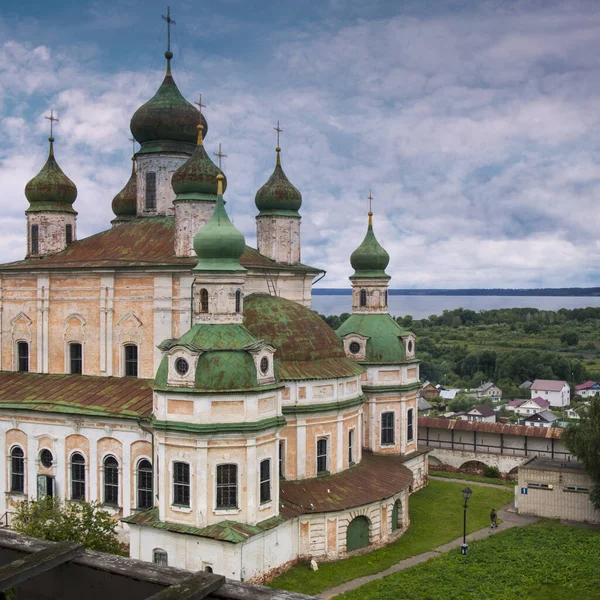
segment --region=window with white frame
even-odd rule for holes
[[[36,225],[32,225],[31,230],[31,253],[35,255],[39,253],[39,227],[36,223]]]
[[[190,466],[188,463],[180,462],[173,462],[173,504],[179,506],[190,506]]]
[[[106,456],[103,462],[104,490],[104,503],[109,505],[118,506],[119,502],[119,467],[118,462],[114,456]]]
[[[146,175],[145,203],[146,210],[156,210],[157,203],[156,176],[156,172],[147,172]]]
[[[71,456],[70,466],[71,478],[71,500],[85,500],[86,483],[85,460],[84,456],[80,453],[76,452]]]
[[[143,459],[138,462],[137,469],[137,509],[146,509],[153,506],[153,473],[152,466],[149,460]]]
[[[11,492],[22,493],[24,492],[25,469],[24,452],[22,448],[18,446],[14,446],[11,451]]]
[[[128,344],[124,346],[124,372],[125,376],[132,377],[138,377],[138,346],[134,344]]]
[[[360,292],[360,300],[359,300],[361,308],[362,307],[366,307],[367,305],[367,292],[365,289],[361,289]]]
[[[349,465],[351,465],[355,462],[354,459],[354,440],[355,430],[351,428],[348,432],[348,459]]]
[[[25,341],[18,341],[17,344],[17,370],[21,372],[29,372],[29,343]]]
[[[153,551],[153,563],[159,565],[164,566],[168,566],[168,553],[164,550],[156,547]]]
[[[415,409],[411,408],[407,411],[407,440],[408,442],[413,441],[414,437],[414,427],[413,420],[414,410]]]
[[[72,374],[82,374],[82,364],[83,360],[82,343],[74,342],[69,344],[69,350],[70,372]]]
[[[271,501],[271,459],[265,459],[260,462],[260,503],[263,504],[267,503]]]
[[[279,448],[278,452],[279,474],[280,479],[285,479],[285,440],[280,440],[278,448]]]
[[[381,414],[381,444],[386,445],[395,444],[395,417],[394,412],[386,412]]]
[[[228,509],[237,508],[238,504],[237,472],[239,468],[234,464],[217,465],[216,490],[216,505],[217,509]]]
[[[317,473],[324,473],[328,471],[328,438],[319,438],[317,441]]]

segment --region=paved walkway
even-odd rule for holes
[[[495,483],[488,483],[471,481],[464,479],[441,477],[429,474],[428,477],[429,480],[435,480],[447,482],[462,483],[470,485],[486,487],[506,489],[512,489],[509,486]]]
[[[415,566],[456,548],[460,547],[463,541],[463,536],[436,548],[432,551],[403,560],[384,571],[371,575],[355,579],[333,588],[326,590],[316,597],[329,600],[341,594],[405,569]],[[538,521],[537,517],[533,517],[515,514],[512,502],[499,510],[498,514],[502,522],[498,527],[493,529],[487,527],[474,532],[467,536],[467,542],[476,541],[517,526],[529,525]],[[499,487],[492,484],[486,484],[475,482],[467,482],[473,485]]]

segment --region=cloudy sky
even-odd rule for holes
[[[368,189],[373,189],[376,234],[391,255],[392,287],[414,288],[599,286],[600,278],[600,2],[590,1],[362,0],[222,0],[216,3],[171,0],[175,80],[190,102],[202,93],[210,131],[206,142],[209,152],[224,144],[228,208],[250,245],[255,245],[254,195],[274,166],[275,122],[281,120],[284,170],[303,195],[302,217],[303,262],[326,269],[325,287],[347,287],[350,273],[349,256],[365,234]],[[53,107],[60,121],[55,130],[57,160],[78,188],[78,234],[81,238],[109,227],[112,199],[128,179],[131,152],[129,120],[136,108],[152,96],[163,78],[166,31],[164,3],[153,0],[55,1],[29,0],[2,8],[0,28],[0,261],[22,259],[25,250],[24,185],[46,162],[48,123],[43,117]]]

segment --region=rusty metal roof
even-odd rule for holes
[[[28,259],[0,265],[0,271],[10,271],[60,269],[120,268],[145,268],[149,267],[170,268],[193,268],[197,262],[197,257],[176,257],[174,251],[174,217],[146,217],[139,218],[83,239],[72,242],[66,249],[56,254],[41,258]],[[319,273],[318,269],[301,264],[287,265],[273,261],[262,255],[256,250],[247,246],[240,260],[241,265],[248,269],[281,270]]]
[[[280,497],[282,504],[282,515],[292,517],[297,515],[340,511],[386,499],[407,488],[413,483],[413,472],[403,465],[404,458],[392,455],[378,455],[363,450],[362,461],[356,466],[334,475],[296,481],[281,481],[280,486]]]
[[[464,431],[475,431],[485,433],[497,433],[501,434],[552,439],[560,439],[562,436],[562,429],[558,428],[529,427],[527,426],[498,423],[480,422],[476,422],[444,418],[422,417],[420,416],[418,422],[419,428],[424,427]]]
[[[136,418],[149,415],[152,409],[152,391],[149,380],[127,377],[121,378],[63,374],[44,374],[0,371],[0,407],[7,408],[76,414],[85,414]]]

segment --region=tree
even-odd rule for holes
[[[46,497],[39,500],[26,500],[20,503],[11,520],[11,527],[14,531],[29,536],[56,542],[67,541],[81,542],[87,548],[103,552],[127,556],[126,548],[118,541],[115,529],[115,521],[110,513],[102,509],[97,502],[87,503],[82,501],[65,503],[57,498]]]
[[[563,333],[560,339],[561,343],[570,346],[576,346],[579,342],[579,335],[575,332],[570,331]]]
[[[586,472],[594,482],[594,486],[590,494],[590,499],[596,509],[600,510],[600,398],[593,398],[587,410],[582,411],[580,423],[576,424],[571,424],[564,430],[562,439],[567,449],[581,461]]]

